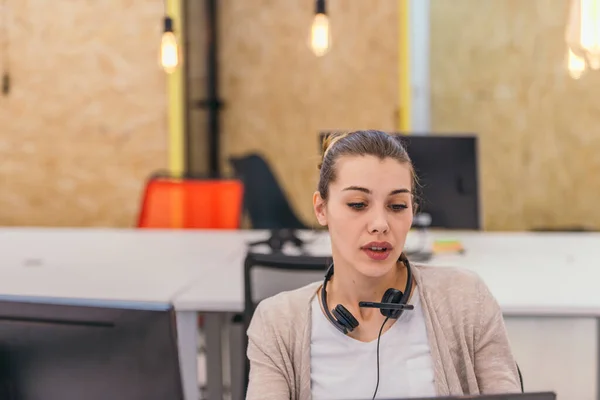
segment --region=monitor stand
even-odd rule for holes
[[[252,247],[265,244],[268,245],[272,253],[281,253],[286,243],[292,243],[297,249],[302,249],[305,243],[305,242],[296,235],[296,231],[293,229],[276,229],[271,231],[270,237],[268,239],[249,243],[249,246]]]

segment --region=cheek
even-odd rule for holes
[[[413,217],[412,210],[407,210],[399,216],[399,223],[402,227],[402,229],[407,231],[411,228],[413,220]]]
[[[403,213],[403,217],[405,221],[407,221],[411,225],[414,217],[414,209],[412,208],[410,208],[404,211],[406,212]]]
[[[359,217],[351,212],[351,210],[336,209],[328,214],[328,224],[330,233],[334,234],[338,237],[350,237],[356,234],[360,229],[362,223]]]

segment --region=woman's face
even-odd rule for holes
[[[390,158],[382,159],[372,156],[342,156],[335,163],[336,178],[335,182],[330,182],[327,202],[325,203],[317,191],[313,198],[314,211],[320,224],[328,226],[331,239],[333,256],[337,265],[341,263],[365,276],[374,278],[383,276],[391,271],[403,250],[407,234],[411,227],[413,218],[412,199],[412,178],[409,165]]]

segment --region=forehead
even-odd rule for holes
[[[368,155],[366,156],[343,156],[338,159],[336,165],[336,178],[334,185],[342,189],[348,186],[358,186],[374,190],[380,188],[383,190],[392,190],[404,188],[412,189],[412,177],[410,165],[406,163],[402,163],[392,158],[379,159],[378,157]]]

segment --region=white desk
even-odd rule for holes
[[[9,295],[107,301],[142,302],[169,302],[204,270],[203,261],[210,257],[213,262],[220,262],[219,255],[227,255],[236,244],[234,237],[218,232],[193,232],[98,229],[0,229],[0,294]]]
[[[467,251],[464,255],[438,256],[428,263],[443,266],[454,266],[473,270],[481,276],[497,299],[505,315],[510,316],[545,316],[600,317],[600,296],[598,290],[600,279],[600,234],[584,233],[556,234],[542,233],[465,233],[448,236],[460,238]]]
[[[600,318],[600,238],[600,234],[582,233],[559,234],[555,233],[457,233],[431,232],[429,238],[459,239],[466,249],[465,255],[440,255],[432,259],[428,264],[466,268],[477,272],[489,286],[507,317],[583,317]],[[219,262],[205,264],[201,277],[175,299],[176,309],[186,311],[234,313],[243,311],[243,262],[246,252],[245,246],[240,246],[231,257],[231,262],[223,264]],[[236,232],[231,234],[239,242],[265,238],[269,235],[264,232]],[[328,254],[329,238],[324,233],[310,246],[317,254]],[[419,243],[419,237],[413,235],[408,239],[407,248]],[[211,369],[217,367],[213,358],[210,362]]]

